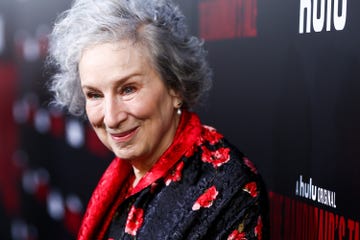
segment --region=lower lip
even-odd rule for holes
[[[120,143],[129,141],[136,133],[138,128],[136,128],[132,130],[125,135],[121,136],[113,135],[111,135],[111,137],[115,142]]]

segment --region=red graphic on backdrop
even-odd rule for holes
[[[16,215],[20,209],[20,195],[17,189],[19,182],[19,174],[14,165],[14,161],[13,157],[18,143],[16,127],[13,119],[12,110],[13,103],[15,99],[16,89],[16,70],[14,65],[10,63],[5,63],[0,61],[0,95],[1,93],[0,109],[1,115],[0,134],[0,204],[4,205],[8,215]]]
[[[289,239],[296,240],[300,239],[333,240],[360,240],[360,223],[352,219],[350,219],[330,211],[325,210],[321,208],[310,205],[301,201],[272,192],[269,193],[270,204],[271,239],[282,240]]]
[[[257,0],[202,0],[199,4],[199,31],[200,37],[206,40],[214,40],[229,39],[251,37],[257,37],[257,28],[256,24],[257,16]]]

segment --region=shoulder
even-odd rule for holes
[[[214,128],[209,126],[203,125],[200,140],[198,144],[201,156],[201,160],[206,163],[211,164],[215,168],[218,173],[223,172],[229,177],[244,178],[255,179],[259,177],[259,173],[255,165],[243,152],[238,149],[238,147],[231,143],[220,133]]]
[[[253,230],[257,227],[259,215],[266,230],[268,225],[267,214],[268,210],[267,191],[264,183],[254,163],[242,152],[234,145],[232,144],[221,134],[213,128],[204,126],[196,148],[193,152],[190,163],[193,168],[187,173],[193,174],[197,173],[199,181],[199,195],[193,208],[197,209],[202,206],[209,207],[208,211],[203,211],[207,217],[214,213],[219,220],[228,226],[229,230],[237,229],[238,225],[245,221],[251,225],[245,228]],[[222,231],[216,228],[213,232]],[[223,213],[219,216],[215,214],[219,212]]]
[[[267,193],[265,184],[256,166],[243,152],[238,149],[238,147],[231,143],[220,133],[214,128],[206,125],[202,127],[202,131],[200,139],[198,143],[197,158],[202,166],[201,169],[207,171],[207,176],[212,176],[213,182],[220,191],[227,192],[237,192],[242,195],[245,194],[250,194],[250,196],[257,196],[261,198],[266,197]]]

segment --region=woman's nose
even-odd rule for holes
[[[126,119],[127,115],[125,109],[124,103],[119,99],[115,97],[110,97],[106,99],[105,98],[104,115],[104,123],[107,128],[118,128],[121,123]]]

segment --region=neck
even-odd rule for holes
[[[180,117],[179,115],[175,115],[175,122],[174,120],[173,125],[170,129],[168,135],[163,138],[167,139],[167,144],[162,147],[164,148],[158,149],[157,153],[153,154],[150,158],[150,156],[146,157],[146,159],[137,159],[136,161],[132,161],[131,163],[135,177],[133,184],[134,188],[136,186],[141,179],[153,166],[167,149],[169,148],[173,141],[175,137],[179,122],[180,122]]]
[[[140,180],[152,167],[155,163],[157,161],[154,161],[149,163],[149,161],[146,165],[144,164],[136,164],[132,163],[133,172],[135,176],[134,182],[133,183],[133,187],[135,187]]]

